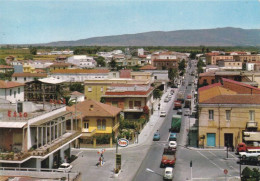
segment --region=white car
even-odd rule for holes
[[[239,155],[244,159],[246,159],[248,157],[257,157],[257,158],[260,162],[260,149],[250,149],[245,152],[240,152]]]
[[[70,172],[72,168],[72,167],[73,166],[68,163],[63,163],[63,165],[62,163],[58,169],[59,172]]]
[[[171,148],[176,148],[177,146],[177,142],[175,141],[170,141],[168,146]]]
[[[166,111],[161,111],[160,113],[160,117],[166,117]]]
[[[167,96],[164,100],[164,102],[169,102],[170,101],[168,97]]]
[[[165,170],[164,177],[163,175],[163,180],[172,180],[173,178],[173,168],[171,167],[166,167]]]

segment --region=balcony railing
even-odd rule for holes
[[[126,107],[125,106],[124,111],[133,112],[142,112],[143,110],[143,108],[141,107]]]
[[[95,135],[97,130],[95,129],[90,132],[84,133],[82,133],[82,136],[91,137]]]
[[[249,121],[248,123],[247,121],[247,128],[257,128],[258,127],[258,123],[256,122]]]
[[[29,150],[28,152],[22,153],[24,152],[16,153],[12,152],[6,153],[1,153],[0,156],[0,160],[17,161],[21,161],[31,156],[44,156],[53,151],[57,149],[63,145],[67,143],[71,140],[77,137],[82,133],[80,132],[72,131],[74,132],[69,132],[58,138],[50,143],[46,144],[35,150]]]

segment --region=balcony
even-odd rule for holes
[[[119,122],[117,123],[116,123],[114,127],[112,129],[114,132],[119,128],[120,124]]]
[[[0,154],[0,162],[6,162],[21,163],[29,159],[31,158],[29,157],[34,157],[39,156],[43,157],[66,144],[76,139],[81,136],[81,132],[73,131],[69,132],[68,132],[56,139],[49,143],[42,146],[37,149],[34,150],[32,149],[27,152],[21,152],[17,153],[11,152],[4,152]]]
[[[95,129],[90,132],[82,133],[82,136],[85,137],[91,137],[95,135],[96,133],[96,129]]]
[[[258,126],[257,122],[254,122],[251,121],[247,122],[247,123],[246,127],[249,128],[258,128]]]
[[[124,110],[124,112],[143,112],[143,108],[141,107],[125,107]]]

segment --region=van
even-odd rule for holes
[[[172,180],[173,178],[173,168],[171,167],[166,167],[165,170],[163,178],[163,180]]]

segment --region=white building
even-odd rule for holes
[[[0,99],[6,100],[12,103],[15,103],[19,101],[24,101],[24,84],[16,82],[8,81],[6,81],[0,80]]]
[[[92,68],[96,67],[96,62],[93,57],[89,57],[85,55],[76,55],[69,57],[67,60],[67,62],[75,65],[82,68]]]
[[[246,70],[249,71],[254,71],[254,69],[255,63],[253,63],[249,62],[251,63],[247,62],[246,65]]]
[[[70,94],[71,98],[70,96],[70,101],[76,102],[74,101],[79,102],[83,102],[85,99],[85,95],[84,94],[77,91],[75,91]]]
[[[12,76],[12,81],[21,83],[25,83],[33,81],[40,78],[46,78],[47,76],[47,74],[43,73],[14,73]]]
[[[139,48],[138,50],[137,48],[137,54],[138,56],[143,55],[144,55],[144,49],[143,48]]]

